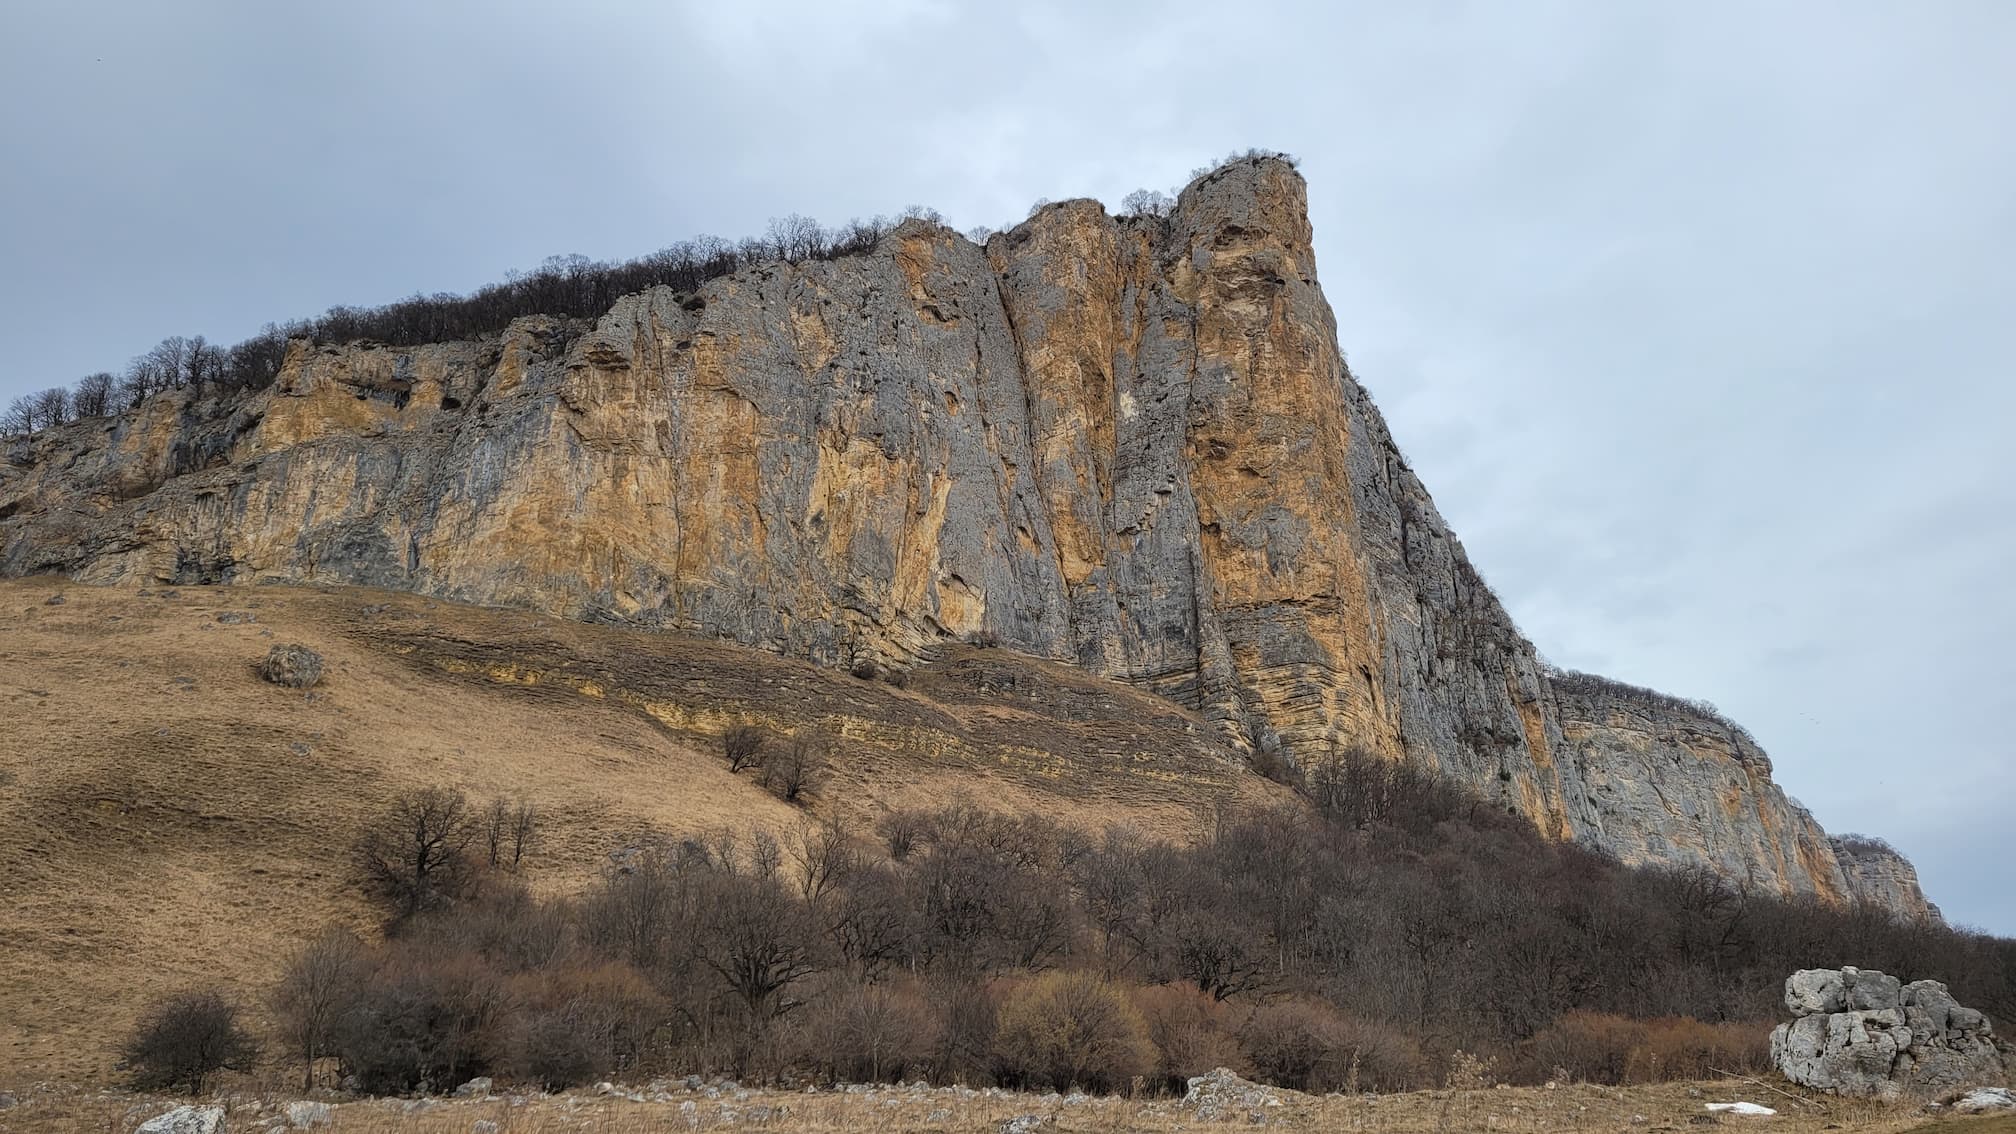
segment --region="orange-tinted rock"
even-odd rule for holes
[[[1698,862],[1782,892],[1844,897],[1848,885],[1826,837],[1769,782],[1768,766],[1686,739],[1686,726],[1564,711],[1528,644],[1472,567],[1345,364],[1315,270],[1304,182],[1285,162],[1237,161],[1190,184],[1170,217],[1112,218],[1090,200],[1053,204],[982,248],[939,226],[908,221],[868,255],[746,269],[684,297],[661,288],[625,297],[593,324],[522,318],[494,340],[410,347],[294,344],[276,386],[229,405],[191,406],[179,391],[115,420],[78,423],[15,444],[0,472],[0,571],[59,571],[82,581],[353,582],[713,635],[829,663],[898,662],[972,634],[1148,687],[1201,711],[1221,732],[1309,763],[1350,745],[1439,768],[1558,837],[1584,840],[1635,861]],[[1658,783],[1664,817],[1611,788]]]

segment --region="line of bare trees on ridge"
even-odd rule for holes
[[[771,220],[764,234],[733,241],[708,234],[682,241],[648,255],[624,261],[600,261],[576,254],[550,257],[530,272],[509,272],[504,280],[463,296],[447,292],[418,295],[376,307],[334,306],[319,317],[267,324],[255,335],[228,348],[199,336],[171,336],[131,361],[122,373],[96,372],[67,387],[53,387],[18,397],[0,414],[0,436],[18,436],[136,408],[151,396],[167,390],[191,390],[198,396],[267,388],[278,377],[290,339],[335,343],[369,340],[402,347],[498,334],[513,320],[530,314],[589,319],[605,312],[619,297],[661,285],[686,293],[713,279],[756,265],[838,259],[873,251],[892,228],[908,218],[943,224],[938,210],[914,204],[894,218],[880,215],[831,228],[798,213]],[[1174,207],[1175,194],[1143,189],[1124,198],[1121,215],[1165,218]],[[1242,162],[1295,159],[1287,154],[1250,148],[1192,172],[1193,180]],[[972,229],[972,238],[983,243],[992,229]]]
[[[1120,828],[1095,833],[964,803],[886,813],[871,830],[806,820],[797,830],[635,838],[588,889],[571,897],[534,897],[515,865],[539,846],[536,815],[500,804],[486,811],[441,788],[395,799],[356,839],[351,870],[388,919],[378,941],[335,927],[298,948],[267,998],[261,1027],[308,1083],[337,1079],[376,1094],[447,1090],[478,1074],[549,1087],[697,1072],[792,1083],[909,1080],[1132,1092],[1173,1090],[1216,1065],[1298,1090],[1405,1089],[1476,1077],[1635,1082],[1761,1069],[1784,975],[1798,968],[1844,963],[1948,981],[1957,997],[2006,1021],[2016,1018],[2016,941],[1760,894],[1704,870],[1637,871],[1575,845],[1547,842],[1525,821],[1431,774],[1347,751],[1308,778],[1306,805],[1222,814],[1196,843],[1168,843]],[[249,1065],[255,1039],[236,1006],[204,988],[150,1010],[127,1053],[142,1083],[197,1089],[217,1068]],[[723,762],[746,774],[767,766],[749,732],[724,734]],[[224,1060],[204,1069],[165,1061],[161,1036]]]
[[[17,397],[0,416],[0,435],[27,435],[82,419],[97,418],[134,408],[165,390],[191,390],[198,396],[269,387],[280,372],[289,339],[328,343],[367,340],[402,346],[479,337],[500,332],[514,319],[534,314],[587,319],[604,313],[619,297],[660,285],[688,293],[709,280],[764,263],[838,259],[871,251],[894,226],[910,218],[943,223],[936,210],[914,205],[895,218],[880,216],[830,228],[797,213],[771,221],[764,235],[735,241],[708,235],[682,241],[645,256],[621,262],[599,261],[578,255],[553,256],[529,272],[515,272],[466,296],[449,293],[418,295],[376,307],[336,306],[317,318],[267,324],[258,334],[229,348],[195,337],[172,336],[131,361],[122,373],[94,372],[69,387],[55,387]]]

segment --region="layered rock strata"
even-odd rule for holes
[[[1349,745],[1430,766],[1473,785],[1555,837],[1582,839],[1639,862],[1704,864],[1770,891],[1847,898],[1852,886],[1819,828],[1770,783],[1768,761],[1696,734],[1689,723],[1564,701],[1439,514],[1345,362],[1316,274],[1303,180],[1284,162],[1261,159],[1230,164],[1188,185],[1170,217],[1110,217],[1092,200],[1054,204],[980,247],[939,226],[908,221],[869,255],[743,270],[684,295],[661,288],[623,298],[593,324],[522,318],[493,340],[414,346],[293,344],[274,388],[223,406],[172,391],[119,418],[80,423],[12,444],[0,473],[0,572],[59,572],[84,582],[357,582],[727,638],[821,661],[903,663],[948,640],[978,636],[1153,689],[1202,712],[1229,741],[1280,749],[1305,764]]]

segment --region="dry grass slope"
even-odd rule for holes
[[[546,818],[529,881],[542,891],[575,890],[608,865],[608,853],[646,833],[796,827],[808,814],[867,823],[884,808],[946,801],[958,795],[1092,825],[1127,823],[1168,838],[1196,833],[1215,806],[1280,798],[1279,789],[1246,771],[1191,714],[1137,690],[1003,651],[960,648],[917,673],[904,690],[724,643],[588,625],[363,589],[252,588],[98,589],[30,578],[0,582],[0,997],[0,1087],[37,1078],[102,1083],[112,1078],[115,1041],[148,999],[195,984],[220,983],[247,1000],[274,977],[287,950],[332,920],[371,924],[347,872],[343,851],[360,823],[397,792],[434,783],[537,802]],[[717,759],[717,734],[742,720],[782,733],[811,728],[834,738],[835,769],[803,810],[782,804]],[[329,676],[306,694],[260,682],[253,667],[274,643],[303,642],[326,657]]]

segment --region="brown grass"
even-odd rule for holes
[[[1166,838],[1194,835],[1216,804],[1279,798],[1279,790],[1249,774],[1196,717],[1141,691],[1004,651],[956,648],[900,688],[730,645],[361,589],[243,588],[102,589],[31,579],[0,581],[0,1087],[35,1077],[96,1084],[112,1080],[115,1042],[149,999],[212,982],[251,1004],[291,948],[333,920],[368,929],[372,916],[349,879],[342,851],[365,818],[399,792],[434,783],[539,803],[544,835],[526,877],[542,893],[577,889],[607,865],[608,854],[644,832],[791,827],[814,815],[867,823],[888,807],[942,804],[960,794],[1093,827],[1122,822]],[[805,809],[778,801],[719,759],[718,733],[745,719],[780,734],[811,728],[831,737],[836,763]],[[273,644],[300,641],[325,655],[328,676],[307,694],[260,682],[252,668]],[[231,610],[257,621],[219,622]]]
[[[1043,1131],[1119,1134],[1243,1128],[1252,1124],[1244,1111],[1206,1122],[1172,1099],[1094,1099],[1072,1105],[1054,1097],[984,1092],[966,1099],[897,1087],[850,1094],[753,1091],[744,1099],[689,1094],[675,1087],[668,1102],[636,1102],[584,1093],[521,1100],[371,1100],[336,1104],[331,1131],[346,1134],[467,1134],[477,1119],[495,1121],[501,1134],[567,1131],[626,1133],[675,1129],[768,1129],[793,1134],[926,1131],[960,1134],[994,1134],[1009,1117],[1031,1113],[1055,1118]],[[2010,1134],[2016,1122],[1998,1119],[1929,1121],[1913,1106],[1812,1097],[1799,1106],[1741,1081],[1612,1088],[1590,1086],[1423,1092],[1378,1096],[1289,1096],[1286,1105],[1264,1111],[1269,1126],[1289,1130],[1444,1134],[1456,1130],[1531,1134],[1542,1132],[1687,1134],[1709,1101],[1762,1100],[1780,1111],[1773,1118],[1722,1118],[1713,1126],[1782,1134],[1886,1134],[1925,1127],[1943,1134]],[[0,1131],[87,1131],[124,1134],[177,1100],[66,1091],[28,1092],[16,1108],[0,1112]],[[291,1096],[244,1092],[228,1096],[231,1129],[255,1129]],[[749,1121],[755,1107],[786,1108],[766,1121]],[[723,1106],[736,1111],[736,1122],[724,1121]],[[693,1102],[690,1118],[680,1104]]]

